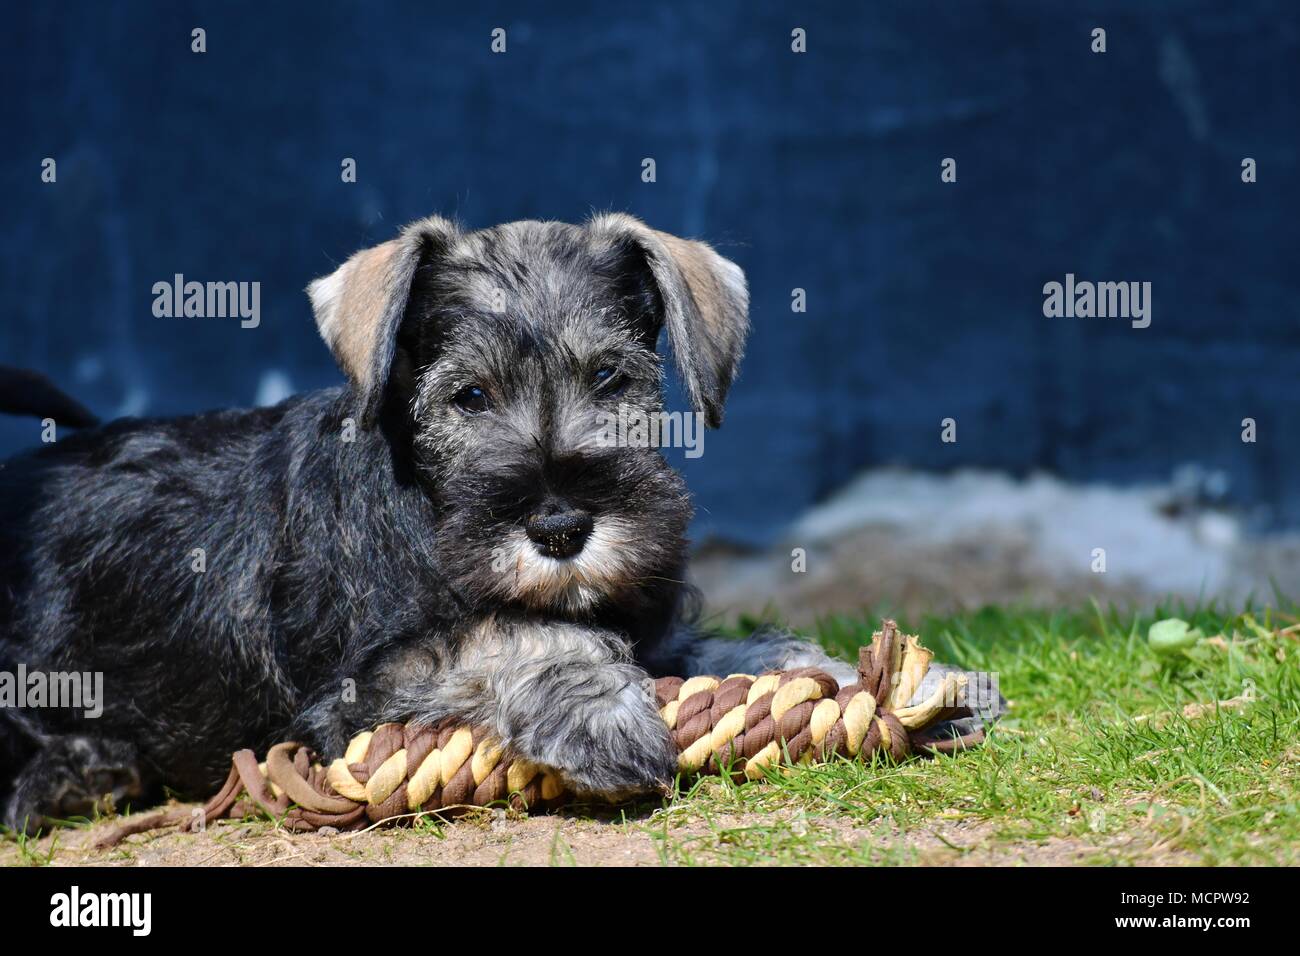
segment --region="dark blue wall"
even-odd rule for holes
[[[579,220],[593,207],[625,209],[668,231],[709,238],[749,272],[753,296],[752,345],[723,430],[709,436],[704,457],[683,466],[700,499],[704,529],[758,538],[866,465],[1043,467],[1082,479],[1164,478],[1189,460],[1228,470],[1234,498],[1284,523],[1300,521],[1300,282],[1296,238],[1300,36],[1295,3],[930,3],[886,0],[826,7],[725,2],[692,5],[312,3],[295,12],[274,3],[27,4],[9,9],[0,47],[4,100],[1,362],[43,369],[101,413],[167,414],[251,402],[264,373],[279,368],[299,390],[338,380],[300,289],[358,247],[389,237],[401,222],[438,210],[478,227],[527,216]],[[1153,282],[1153,326],[1137,331],[1121,320],[1045,319],[1041,287],[1069,271],[1085,279]],[[179,272],[196,279],[261,281],[263,325],[246,331],[233,320],[155,319],[150,286]],[[34,424],[0,421],[0,452],[32,441]],[[939,420],[958,419],[958,444],[939,442]],[[191,27],[207,28],[208,53],[190,53]],[[1089,52],[1092,27],[1108,29],[1108,53]],[[1240,182],[1242,157],[1258,159],[1259,183]],[[940,183],[941,158],[958,159],[958,183]],[[1258,419],[1259,443],[1242,445],[1239,422]],[[44,156],[58,159],[58,184],[39,182]],[[357,158],[359,183],[340,182],[339,161]],[[507,28],[508,53],[490,53],[489,31]],[[790,52],[790,30],[807,28],[808,54]],[[791,288],[807,289],[808,313],[790,313]],[[659,182],[642,184],[640,161],[655,157]]]

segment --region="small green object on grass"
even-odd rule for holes
[[[1195,646],[1205,636],[1199,628],[1192,628],[1187,621],[1177,618],[1167,618],[1154,623],[1149,627],[1148,640],[1151,648],[1158,653],[1175,653]]]

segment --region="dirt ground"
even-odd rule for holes
[[[0,865],[107,866],[350,866],[383,865],[477,866],[653,866],[685,863],[744,862],[713,852],[719,833],[742,833],[756,825],[800,827],[798,819],[757,820],[752,816],[714,816],[708,824],[695,822],[661,828],[652,815],[626,821],[563,814],[522,818],[496,811],[434,827],[377,829],[345,834],[293,834],[261,821],[220,822],[201,834],[157,833],[132,836],[117,847],[100,850],[91,844],[113,824],[106,822],[87,828],[63,830],[20,848],[12,842],[0,844]],[[954,822],[903,834],[886,825],[864,827],[820,821],[815,842],[795,858],[774,856],[777,863],[868,862],[873,849],[880,852],[880,861],[933,866],[976,865],[1016,865],[1047,866],[1140,860],[1147,865],[1174,865],[1193,862],[1181,853],[1154,848],[1139,833],[1096,841],[1057,838],[1009,844],[997,840],[988,824]]]

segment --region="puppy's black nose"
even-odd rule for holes
[[[588,512],[574,509],[533,514],[528,517],[525,527],[526,533],[541,553],[554,558],[570,558],[581,551],[593,528],[593,518]]]

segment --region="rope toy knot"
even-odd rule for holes
[[[810,667],[752,676],[665,678],[655,683],[661,714],[680,750],[679,769],[685,774],[728,774],[737,780],[761,778],[769,766],[823,762],[836,755],[867,760],[880,753],[902,761],[918,746],[931,751],[938,742],[912,735],[958,710],[959,695],[966,682],[962,675],[948,675],[924,702],[909,706],[934,657],[914,636],[901,635],[895,622],[887,619],[859,654],[859,682],[841,688],[827,672]]]

